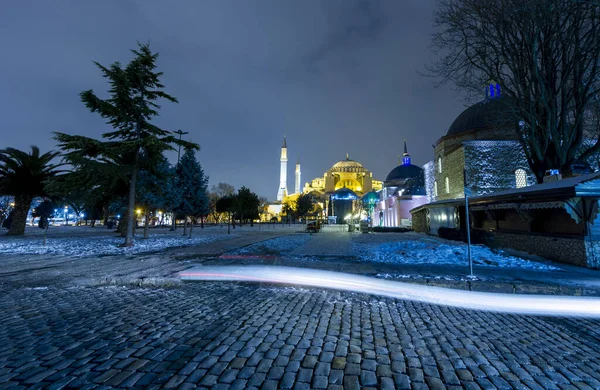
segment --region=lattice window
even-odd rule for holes
[[[445,187],[446,193],[450,193],[450,186],[449,179],[447,176],[445,179]]]
[[[434,181],[434,194],[437,198],[438,194],[438,188],[437,181]]]
[[[438,172],[441,173],[442,173],[442,158],[440,157],[438,157]]]
[[[521,168],[520,168],[515,171],[516,188],[522,188],[527,186],[527,174],[525,170]]]

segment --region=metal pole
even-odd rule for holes
[[[189,134],[189,132],[185,132],[179,129],[180,130],[174,131],[173,132],[174,134],[178,134],[179,136],[179,141],[183,140],[182,139],[182,135]],[[178,149],[178,157],[177,161],[179,164],[180,158],[180,156],[181,144],[179,144]]]
[[[471,249],[470,228],[470,221],[469,214],[468,201],[468,197],[465,193],[465,208],[466,220],[467,242],[468,246],[467,247],[467,251],[469,263],[470,271],[470,276],[473,277],[473,265],[471,253]]]
[[[470,190],[467,186],[467,180],[466,169],[463,169],[464,186],[465,204],[465,217],[467,237],[467,252],[469,264],[470,272],[470,277],[473,277],[473,265],[471,253],[471,249],[470,226],[470,221],[469,214],[468,199]]]

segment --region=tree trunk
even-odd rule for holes
[[[134,245],[133,241],[134,225],[136,223],[135,218],[135,197],[137,177],[137,169],[139,157],[139,146],[135,152],[134,162],[133,169],[130,182],[129,191],[128,207],[127,226],[126,232],[125,241],[122,245],[124,247],[130,247]]]
[[[127,212],[124,213],[126,214],[122,216],[123,217],[118,220],[117,232],[122,236],[120,237],[126,237],[128,221]]]
[[[204,217],[200,217],[201,225],[202,230],[204,227]]]
[[[188,239],[191,239],[192,237],[192,231],[194,223],[193,218],[190,223],[190,226]]]
[[[144,229],[143,238],[146,239],[148,238],[149,220],[150,215],[148,207],[145,207],[145,216]]]
[[[184,230],[182,236],[186,236],[187,234],[187,228],[188,224],[187,219],[189,217],[185,216],[184,221]]]
[[[107,205],[105,205],[102,210],[103,214],[103,226],[107,226],[108,224],[110,214],[109,209]]]
[[[231,233],[230,225],[231,227],[231,217],[229,214],[227,222],[228,231],[228,235],[229,234]]]
[[[20,196],[15,196],[14,201],[15,205],[13,209],[13,215],[9,230],[7,234],[10,235],[24,235],[27,217],[33,198],[32,196],[24,195],[18,195]]]
[[[173,231],[175,231],[177,227],[176,224],[176,214],[173,210],[172,217],[172,221],[171,225],[172,225],[170,230]]]

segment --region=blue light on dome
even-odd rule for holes
[[[410,156],[407,156],[403,157],[402,162],[403,160],[403,165],[410,165],[411,163]]]

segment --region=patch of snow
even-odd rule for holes
[[[48,254],[64,256],[79,257],[116,255],[125,255],[159,251],[167,248],[178,247],[183,247],[204,244],[233,237],[235,235],[204,235],[194,236],[190,239],[182,236],[166,236],[162,234],[150,235],[148,239],[135,239],[133,247],[122,248],[118,246],[123,243],[124,238],[118,237],[95,236],[87,237],[61,237],[49,238],[45,247],[41,241],[29,239],[21,239],[7,240],[0,242],[0,254],[38,254],[43,255]]]
[[[352,247],[354,255],[362,261],[369,262],[412,265],[421,264],[463,266],[468,267],[466,245],[453,245],[435,241],[411,240],[398,241],[381,243],[360,243],[354,242]],[[516,268],[550,271],[561,269],[548,264],[540,263],[505,254],[503,251],[494,250],[482,245],[471,245],[471,252],[474,266],[509,268]]]

